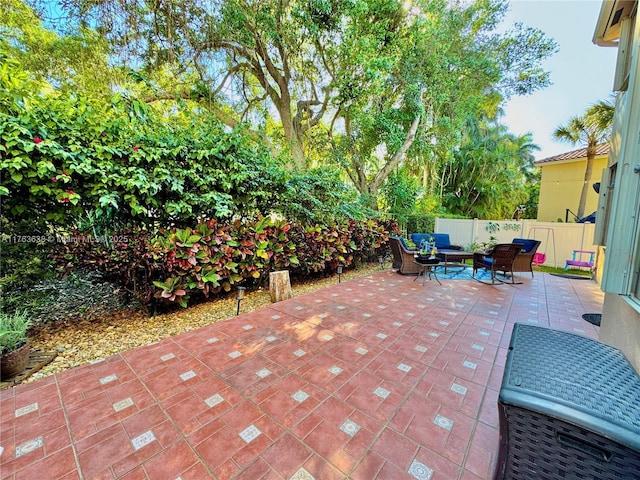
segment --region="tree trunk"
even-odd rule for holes
[[[292,116],[290,103],[285,105],[286,98],[289,96],[287,94],[284,99],[277,106],[280,115],[285,138],[290,149],[291,157],[293,161],[293,168],[298,171],[304,171],[306,168],[306,160],[302,143],[301,135],[296,130]]]
[[[292,294],[290,282],[289,272],[287,269],[282,271],[270,272],[269,277],[269,289],[272,303],[278,302],[284,300],[291,298]]]
[[[589,190],[590,183],[592,175],[593,166],[596,154],[596,144],[589,144],[587,147],[587,156],[584,180],[581,193],[577,214],[578,220],[584,217],[586,202]]]

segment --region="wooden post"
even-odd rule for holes
[[[269,289],[272,303],[273,303],[288,299],[292,297],[289,273],[288,269],[283,271],[270,272],[269,277]]]

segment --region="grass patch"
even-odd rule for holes
[[[534,271],[538,271],[546,273],[569,274],[590,277],[592,276],[592,272],[576,268],[571,268],[567,270],[563,267],[537,266],[539,267],[534,267]]]

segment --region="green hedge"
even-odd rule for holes
[[[429,233],[434,232],[435,226],[435,215],[417,214],[407,216],[407,221],[406,226],[407,234],[416,233]]]

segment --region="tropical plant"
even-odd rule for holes
[[[532,142],[530,134],[516,136],[508,132],[505,126],[491,120],[478,121],[470,119],[466,133],[459,149],[454,152],[443,173],[443,204],[449,212],[463,215],[473,218],[512,218],[516,209],[527,201],[529,194],[527,186],[533,175],[534,169],[532,152],[540,148]]]
[[[31,327],[32,323],[28,316],[28,312],[23,310],[10,313],[0,311],[0,354],[6,354],[19,348],[27,342],[27,330]]]
[[[556,139],[575,145],[582,144],[586,149],[586,164],[583,184],[576,216],[580,219],[584,216],[587,197],[589,190],[596,153],[596,148],[599,144],[609,141],[613,121],[614,107],[610,101],[601,101],[588,108],[582,116],[575,116],[570,119],[567,124],[557,127],[553,134]]]
[[[415,211],[416,203],[418,197],[422,190],[418,180],[415,176],[408,175],[406,169],[402,168],[397,171],[390,174],[382,188],[383,205],[386,212],[390,217],[395,219],[401,224],[407,224],[408,217]]]

